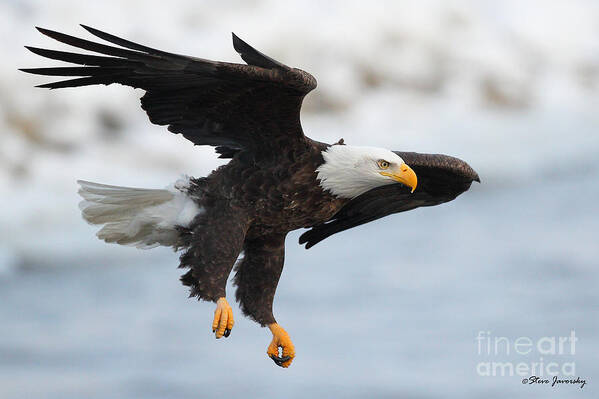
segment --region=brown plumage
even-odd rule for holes
[[[84,215],[89,222],[101,224],[112,218],[113,223],[103,237],[107,241],[146,244],[161,243],[182,249],[179,266],[188,270],[180,280],[190,288],[192,296],[216,302],[226,296],[226,282],[240,253],[244,254],[235,271],[236,298],[244,314],[273,331],[273,342],[268,353],[279,366],[287,367],[293,359],[294,349],[285,331],[277,325],[272,310],[274,295],[283,266],[285,237],[288,232],[300,228],[312,228],[299,238],[309,248],[332,234],[395,213],[449,201],[468,189],[478,176],[465,162],[449,156],[396,152],[397,162],[387,159],[374,159],[376,165],[360,155],[368,168],[378,168],[372,179],[388,179],[354,195],[342,195],[323,187],[324,178],[319,171],[331,146],[312,140],[304,135],[300,123],[300,109],[304,96],[316,87],[316,80],[308,73],[282,64],[259,52],[233,34],[233,44],[247,65],[218,62],[160,51],[84,26],[92,34],[117,46],[105,45],[38,28],[45,35],[72,46],[101,54],[91,55],[27,47],[33,52],[44,57],[80,65],[75,67],[22,69],[30,73],[53,76],[65,76],[69,79],[38,86],[51,89],[117,83],[146,90],[140,102],[153,124],[168,125],[168,131],[180,134],[195,144],[215,146],[221,158],[231,158],[230,162],[205,177],[191,179],[180,191],[195,204],[192,219],[173,225],[174,236],[144,239],[144,235],[151,234],[151,218],[144,219],[133,199],[143,195],[153,200],[152,192],[82,182],[82,195],[94,205]],[[142,219],[145,229],[129,240],[123,231],[116,235],[114,231]],[[418,175],[418,189],[411,193],[399,172],[384,172],[402,166],[402,172]],[[233,323],[230,319],[227,329],[215,317],[216,335],[228,336]],[[157,205],[180,194],[161,192]],[[284,347],[283,356],[272,351],[278,346]],[[356,150],[356,154],[367,154],[369,150]],[[218,303],[226,312],[228,303]],[[413,177],[412,190],[417,187]]]

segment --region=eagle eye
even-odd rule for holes
[[[382,169],[388,169],[390,165],[388,161],[383,160],[379,160],[378,162],[377,160],[378,167]]]

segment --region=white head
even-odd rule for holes
[[[412,188],[412,193],[415,189],[417,184],[416,175],[410,167],[396,154],[388,150],[374,147],[363,147],[344,145],[334,145],[321,152],[325,162],[316,169],[317,177],[320,181],[320,186],[334,195],[343,198],[354,198],[365,192],[377,187],[399,182]]]

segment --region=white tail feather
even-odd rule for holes
[[[194,218],[201,212],[201,208],[186,193],[189,182],[188,178],[180,180],[166,189],[147,189],[113,186],[79,180],[80,187],[79,193],[84,199],[79,203],[83,218],[91,224],[104,226],[97,233],[98,238],[110,243],[116,243],[124,245],[133,245],[139,248],[151,248],[159,245],[177,247],[179,235],[176,226],[188,227]]]

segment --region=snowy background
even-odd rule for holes
[[[599,390],[599,244],[599,3],[595,1],[396,1],[392,2],[304,1],[291,4],[280,1],[104,1],[100,2],[4,0],[0,3],[0,396],[4,398],[114,398],[309,397],[498,398],[597,397]],[[242,317],[235,305],[236,325],[229,339],[215,341],[210,330],[214,305],[186,299],[186,289],[180,285],[177,255],[163,248],[149,251],[103,244],[79,217],[76,178],[120,185],[161,188],[184,174],[204,176],[221,163],[210,148],[194,148],[189,142],[149,123],[137,104],[140,93],[119,86],[47,91],[32,87],[51,80],[17,72],[17,68],[56,65],[24,50],[23,45],[67,49],[35,31],[35,25],[89,38],[79,22],[167,51],[238,62],[230,40],[231,31],[274,58],[313,73],[320,85],[305,101],[302,125],[309,136],[329,143],[343,137],[347,143],[455,155],[471,163],[483,180],[453,203],[394,216],[339,234],[306,251],[296,243],[301,230],[288,235],[286,264],[275,303],[275,315],[294,340],[298,354],[290,370],[279,369],[265,355],[271,333]],[[522,385],[520,376],[479,377],[476,364],[487,361],[536,362],[576,362],[576,375],[587,380],[585,388]],[[575,355],[478,355],[476,338],[480,331],[511,339],[568,336],[573,329],[579,339]]]

